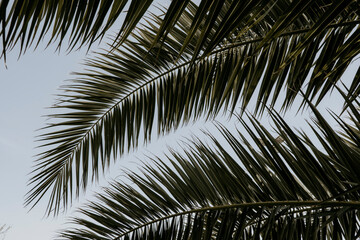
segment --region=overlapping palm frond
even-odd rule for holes
[[[234,110],[235,106],[240,103],[245,108],[258,87],[256,110],[262,112],[266,103],[275,104],[281,90],[285,88],[286,94],[283,107],[289,107],[299,91],[303,88],[306,97],[319,102],[339,79],[350,63],[360,53],[359,38],[360,34],[357,1],[342,1],[338,4],[325,4],[327,1],[314,1],[308,6],[298,9],[298,5],[289,1],[275,1],[270,5],[262,6],[261,11],[257,8],[232,27],[231,34],[222,37],[221,41],[216,40],[229,11],[235,3],[228,2],[220,9],[214,22],[209,29],[206,17],[200,22],[196,33],[192,34],[194,22],[199,11],[195,5],[190,4],[178,20],[163,43],[153,45],[164,22],[154,15],[148,22],[146,27],[138,29],[138,33],[133,35],[136,40],[126,40],[122,48],[101,54],[97,58],[88,62],[89,71],[79,74],[79,78],[65,89],[66,93],[55,108],[64,109],[69,113],[54,114],[55,123],[51,124],[42,138],[45,147],[51,147],[41,155],[30,182],[33,186],[27,197],[27,204],[37,202],[47,191],[51,191],[49,210],[57,212],[71,200],[74,191],[76,196],[82,188],[86,188],[90,178],[96,179],[99,172],[109,165],[111,157],[137,146],[140,132],[144,133],[145,141],[150,138],[154,124],[158,124],[158,132],[165,132],[181,124],[204,114],[210,117],[215,116],[222,108]],[[357,86],[359,78],[355,77],[352,85]],[[193,60],[199,53],[203,56]],[[290,15],[289,9],[296,11]]]
[[[20,44],[22,50],[26,50],[35,40],[36,46],[49,31],[49,44],[58,38],[59,47],[65,39],[65,37],[69,37],[69,47],[73,48],[78,42],[81,47],[81,45],[88,44],[103,36],[119,17],[124,8],[128,2],[127,0],[104,0],[100,1],[96,0],[63,0],[59,1],[45,0],[33,0],[31,1],[17,0],[10,2],[7,0],[2,0],[0,4],[0,21],[2,26],[1,33],[3,48],[7,50],[14,47],[16,44]],[[125,35],[129,33],[135,26],[139,18],[141,18],[152,2],[152,0],[142,1],[130,1],[127,17],[123,23],[123,30]]]
[[[235,135],[218,123],[218,128],[232,149],[227,149],[219,138],[208,133],[213,145],[208,145],[195,138],[182,155],[173,151],[166,160],[156,159],[142,168],[141,173],[131,172],[127,174],[131,184],[116,182],[97,195],[99,201],[91,202],[80,211],[83,217],[73,219],[78,228],[62,232],[62,237],[66,239],[334,239],[357,239],[360,235],[360,116],[357,108],[351,105],[350,124],[335,117],[341,124],[341,133],[336,132],[329,125],[315,107],[311,106],[315,116],[314,122],[310,124],[314,132],[309,136],[303,132],[294,132],[288,124],[275,112],[270,112],[276,131],[284,142],[277,141],[275,137],[252,116],[247,120],[239,119],[243,126]],[[250,137],[244,136],[244,131],[248,133]]]
[[[3,54],[18,43],[23,51],[35,41],[37,45],[47,34],[50,38],[49,44],[57,39],[60,47],[65,39],[69,38],[69,48],[92,43],[103,36],[118,19],[121,13],[126,9],[126,15],[116,39],[120,39],[119,43],[124,41],[142,18],[153,2],[153,0],[136,1],[120,0],[64,0],[58,1],[46,0],[42,1],[38,0],[29,1],[21,0],[10,1],[6,0],[0,0],[0,34],[3,46]],[[281,34],[293,24],[300,26],[305,22],[313,24],[313,28],[308,35],[309,40],[336,18],[348,5],[352,6],[343,17],[355,10],[358,15],[358,2],[350,0],[338,1],[327,0],[315,1],[304,0],[293,2],[288,0],[274,1],[259,0],[237,1],[202,0],[199,4],[199,10],[189,24],[191,24],[188,35],[183,44],[182,51],[186,48],[195,34],[201,29],[201,35],[197,40],[194,57],[202,50],[208,34],[214,26],[218,25],[217,33],[204,52],[209,53],[225,38],[232,34],[244,35],[252,24],[262,20],[267,23],[258,28],[253,28],[253,33],[267,29],[272,22],[277,19],[272,18],[272,14],[281,14],[281,18],[268,34],[263,44],[267,44],[268,40]],[[177,0],[171,2],[153,44],[166,40],[168,34],[191,1],[187,0]],[[312,22],[312,18],[327,12],[319,22]],[[219,15],[226,11],[221,22],[217,22]],[[233,30],[241,27],[240,31]]]
[[[3,51],[4,55],[9,48],[13,48],[16,44],[20,44],[21,50],[25,50],[35,41],[37,45],[43,39],[45,35],[49,35],[49,43],[53,42],[58,39],[58,46],[60,47],[65,39],[69,38],[69,48],[71,49],[78,45],[90,44],[103,36],[118,19],[121,13],[126,9],[126,14],[123,21],[122,26],[117,35],[116,39],[120,43],[124,41],[142,18],[153,2],[153,0],[139,1],[117,0],[67,0],[55,1],[49,0],[41,1],[37,0],[31,1],[17,0],[13,1],[5,0],[0,0],[0,35],[2,39]],[[240,4],[235,1],[228,1],[204,0],[200,2],[201,11],[198,11],[191,25],[191,31],[185,42],[183,49],[185,49],[191,38],[198,30],[200,25],[204,25],[203,19],[206,18],[204,30],[201,40],[199,40],[197,49],[201,49],[201,47],[208,31],[215,24],[219,14],[225,9],[227,10],[226,14],[229,19],[222,23],[221,33],[227,35],[230,29],[226,26],[229,22],[240,16],[229,7],[229,3],[237,9],[244,7],[244,12],[241,17],[245,17],[248,13],[257,9],[259,10],[262,5],[266,5],[266,1],[249,1],[245,4]],[[191,1],[187,0],[177,0],[170,3],[164,19],[153,44],[165,38]]]

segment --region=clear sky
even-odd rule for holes
[[[44,126],[46,118],[41,116],[51,113],[47,108],[55,102],[55,94],[59,93],[58,88],[63,84],[64,80],[74,78],[69,74],[74,71],[82,71],[81,63],[86,54],[86,47],[80,51],[72,52],[68,55],[63,51],[59,54],[54,52],[54,48],[44,49],[43,45],[34,51],[30,50],[18,60],[17,55],[17,49],[8,54],[7,70],[1,59],[0,66],[0,109],[1,113],[0,124],[0,225],[5,224],[11,227],[5,240],[32,239],[43,240],[52,239],[58,230],[64,227],[65,219],[73,212],[73,208],[56,218],[43,218],[47,203],[43,201],[31,211],[23,206],[24,196],[28,190],[27,185],[28,175],[35,159],[34,155],[39,152],[36,148],[35,136],[37,135],[36,130]],[[171,144],[170,139],[174,142],[179,139],[177,135],[169,135],[166,140],[162,140],[156,143],[156,148],[150,146],[151,152],[156,153],[163,150],[166,144]],[[333,95],[325,102],[333,111],[342,107],[338,103],[338,95]],[[358,59],[349,70],[343,80],[352,79],[359,64]],[[297,119],[291,125],[299,127],[303,123],[293,112],[289,118]],[[199,128],[201,123],[180,132],[185,136],[190,132]]]
[[[6,224],[11,227],[5,240],[30,239],[46,240],[52,237],[63,221],[63,216],[59,216],[58,219],[43,218],[46,205],[41,205],[35,208],[30,212],[23,207],[25,193],[29,190],[26,186],[29,173],[33,164],[34,156],[37,152],[35,140],[36,130],[44,126],[46,118],[42,116],[51,112],[46,108],[52,105],[55,99],[54,94],[59,93],[57,90],[64,80],[71,78],[70,73],[81,69],[80,63],[85,55],[85,51],[72,52],[67,56],[63,51],[59,54],[55,53],[53,48],[46,49],[42,46],[35,51],[30,50],[17,61],[17,49],[8,54],[7,70],[2,60],[0,64],[0,109],[1,113],[0,124],[0,224]]]

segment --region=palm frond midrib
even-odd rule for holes
[[[307,211],[313,208],[315,209],[320,208],[340,208],[347,207],[356,208],[360,207],[360,201],[327,201],[305,200],[288,200],[284,201],[276,201],[256,202],[234,203],[226,205],[222,205],[205,207],[200,207],[192,209],[186,211],[182,211],[157,218],[147,221],[141,220],[142,224],[139,224],[128,230],[120,234],[116,237],[110,238],[113,240],[117,240],[133,232],[145,227],[156,223],[165,220],[175,218],[181,216],[202,212],[202,213],[214,211],[220,211],[228,209],[258,208],[267,209],[265,208],[280,207],[287,207],[289,211],[292,209],[294,209],[290,211],[294,213],[299,213]],[[256,222],[252,223],[256,225]]]
[[[148,80],[144,81],[144,83],[138,86],[132,90],[127,93],[118,100],[113,100],[114,103],[103,113],[97,119],[90,127],[85,133],[83,137],[79,141],[78,145],[81,145],[81,143],[94,129],[97,125],[101,123],[102,119],[107,115],[115,108],[119,106],[120,104],[131,96],[136,94],[140,90],[146,88],[150,84],[152,84],[161,78],[189,65],[194,64],[194,60],[189,59],[189,61],[176,65],[154,77]],[[213,55],[221,53],[226,52],[231,49],[234,49],[252,43],[260,42],[265,38],[257,38],[257,39],[232,43],[227,46],[217,49],[210,53],[206,58],[208,58]],[[296,30],[292,31],[283,33],[278,37],[281,37],[305,33],[311,29],[306,29]],[[336,24],[332,24],[327,28],[335,28],[341,26],[352,25],[356,25],[360,23],[360,20],[354,20],[356,21],[347,22]],[[199,56],[195,61],[199,61],[204,60],[204,57]],[[76,145],[75,153],[79,147]]]

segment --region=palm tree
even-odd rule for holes
[[[93,202],[81,210],[85,217],[74,220],[81,227],[61,233],[63,237],[73,239],[195,239],[284,238],[323,238],[334,236],[352,239],[359,237],[360,154],[358,101],[360,68],[345,93],[337,85],[344,72],[360,52],[359,1],[345,1],[211,1],[201,0],[198,6],[189,1],[173,1],[167,9],[144,20],[146,24],[131,32],[152,1],[132,1],[121,31],[113,37],[108,50],[99,53],[95,59],[88,59],[86,69],[65,90],[55,108],[60,111],[51,115],[54,121],[47,126],[41,136],[45,150],[39,157],[30,183],[33,187],[27,196],[27,204],[35,204],[49,192],[48,213],[56,214],[93,181],[108,167],[112,159],[116,159],[131,148],[138,146],[139,138],[149,142],[155,124],[160,135],[204,115],[210,120],[221,112],[233,113],[240,107],[239,120],[253,142],[240,131],[235,135],[220,124],[216,125],[235,154],[230,154],[213,135],[208,134],[214,145],[207,145],[195,138],[184,154],[173,152],[168,158],[172,167],[167,166],[161,159],[154,159],[154,165],[144,165],[142,176],[132,172],[128,176],[135,186],[117,182],[98,196],[100,202]],[[37,36],[35,30],[42,29],[38,39],[42,38],[49,28],[53,28],[50,43],[59,37],[59,47],[69,33],[70,49],[92,42],[102,37],[122,11],[126,1],[88,1],[87,5],[74,1],[33,1],[38,3],[30,7],[32,1],[15,1],[7,21],[5,12],[7,1],[2,1],[0,7],[4,53],[19,41],[25,50]],[[281,103],[283,112],[288,110],[298,95],[303,98],[302,106],[311,108],[316,118],[311,126],[320,145],[315,143],[312,136],[294,132],[273,108],[276,103]],[[342,130],[341,134],[335,132],[315,107],[335,87],[344,97],[344,111],[349,110],[350,124],[336,117]],[[257,117],[266,111],[271,115],[277,132],[284,142],[278,141],[258,122]],[[256,99],[254,116],[245,116],[250,99]]]

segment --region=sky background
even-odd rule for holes
[[[16,49],[9,54],[7,63],[8,69],[5,69],[3,61],[0,65],[0,109],[1,113],[0,124],[0,224],[6,224],[11,227],[6,236],[6,240],[29,239],[51,239],[55,232],[63,222],[63,216],[59,216],[57,219],[43,218],[46,205],[42,204],[28,213],[29,209],[23,207],[24,196],[29,189],[26,187],[32,165],[37,152],[35,140],[36,130],[44,126],[46,118],[41,117],[49,113],[48,107],[54,103],[56,91],[64,80],[71,78],[70,72],[82,69],[79,64],[85,55],[85,51],[74,52],[68,55],[64,53],[56,54],[53,49],[40,48],[33,52],[31,50],[17,60],[17,53]]]
[[[1,113],[0,124],[0,225],[5,224],[11,227],[6,236],[5,240],[31,239],[44,240],[53,238],[57,231],[65,227],[64,223],[69,216],[73,215],[74,207],[55,218],[45,218],[46,200],[42,202],[29,212],[29,208],[23,208],[24,196],[29,189],[27,185],[31,168],[36,157],[33,157],[40,151],[35,147],[39,144],[35,142],[36,130],[45,126],[46,117],[42,117],[52,112],[48,109],[55,101],[55,95],[61,93],[58,90],[65,80],[75,78],[70,73],[76,71],[82,71],[83,67],[81,64],[86,55],[86,48],[67,54],[63,51],[57,53],[53,47],[46,49],[42,44],[38,49],[29,51],[18,59],[18,48],[8,54],[7,69],[6,69],[2,58],[0,62],[0,109]],[[144,158],[144,154],[149,152],[157,154],[165,150],[167,145],[175,146],[177,141],[193,132],[197,133],[201,127],[211,128],[211,123],[204,126],[203,122],[199,122],[192,126],[187,127],[154,142],[138,153],[125,157],[114,166],[107,179],[117,178],[120,167],[137,167],[136,158]],[[296,115],[295,111],[287,113],[286,118],[292,126],[299,128],[306,128],[305,119],[312,114]],[[324,101],[330,109],[338,112],[341,107],[338,94],[333,94]],[[344,82],[351,81],[359,65],[359,60],[356,60],[343,78]],[[83,199],[88,198],[98,188],[92,188]],[[268,124],[266,118],[261,122]],[[99,46],[94,45],[95,49]],[[107,183],[103,180],[102,184]]]

